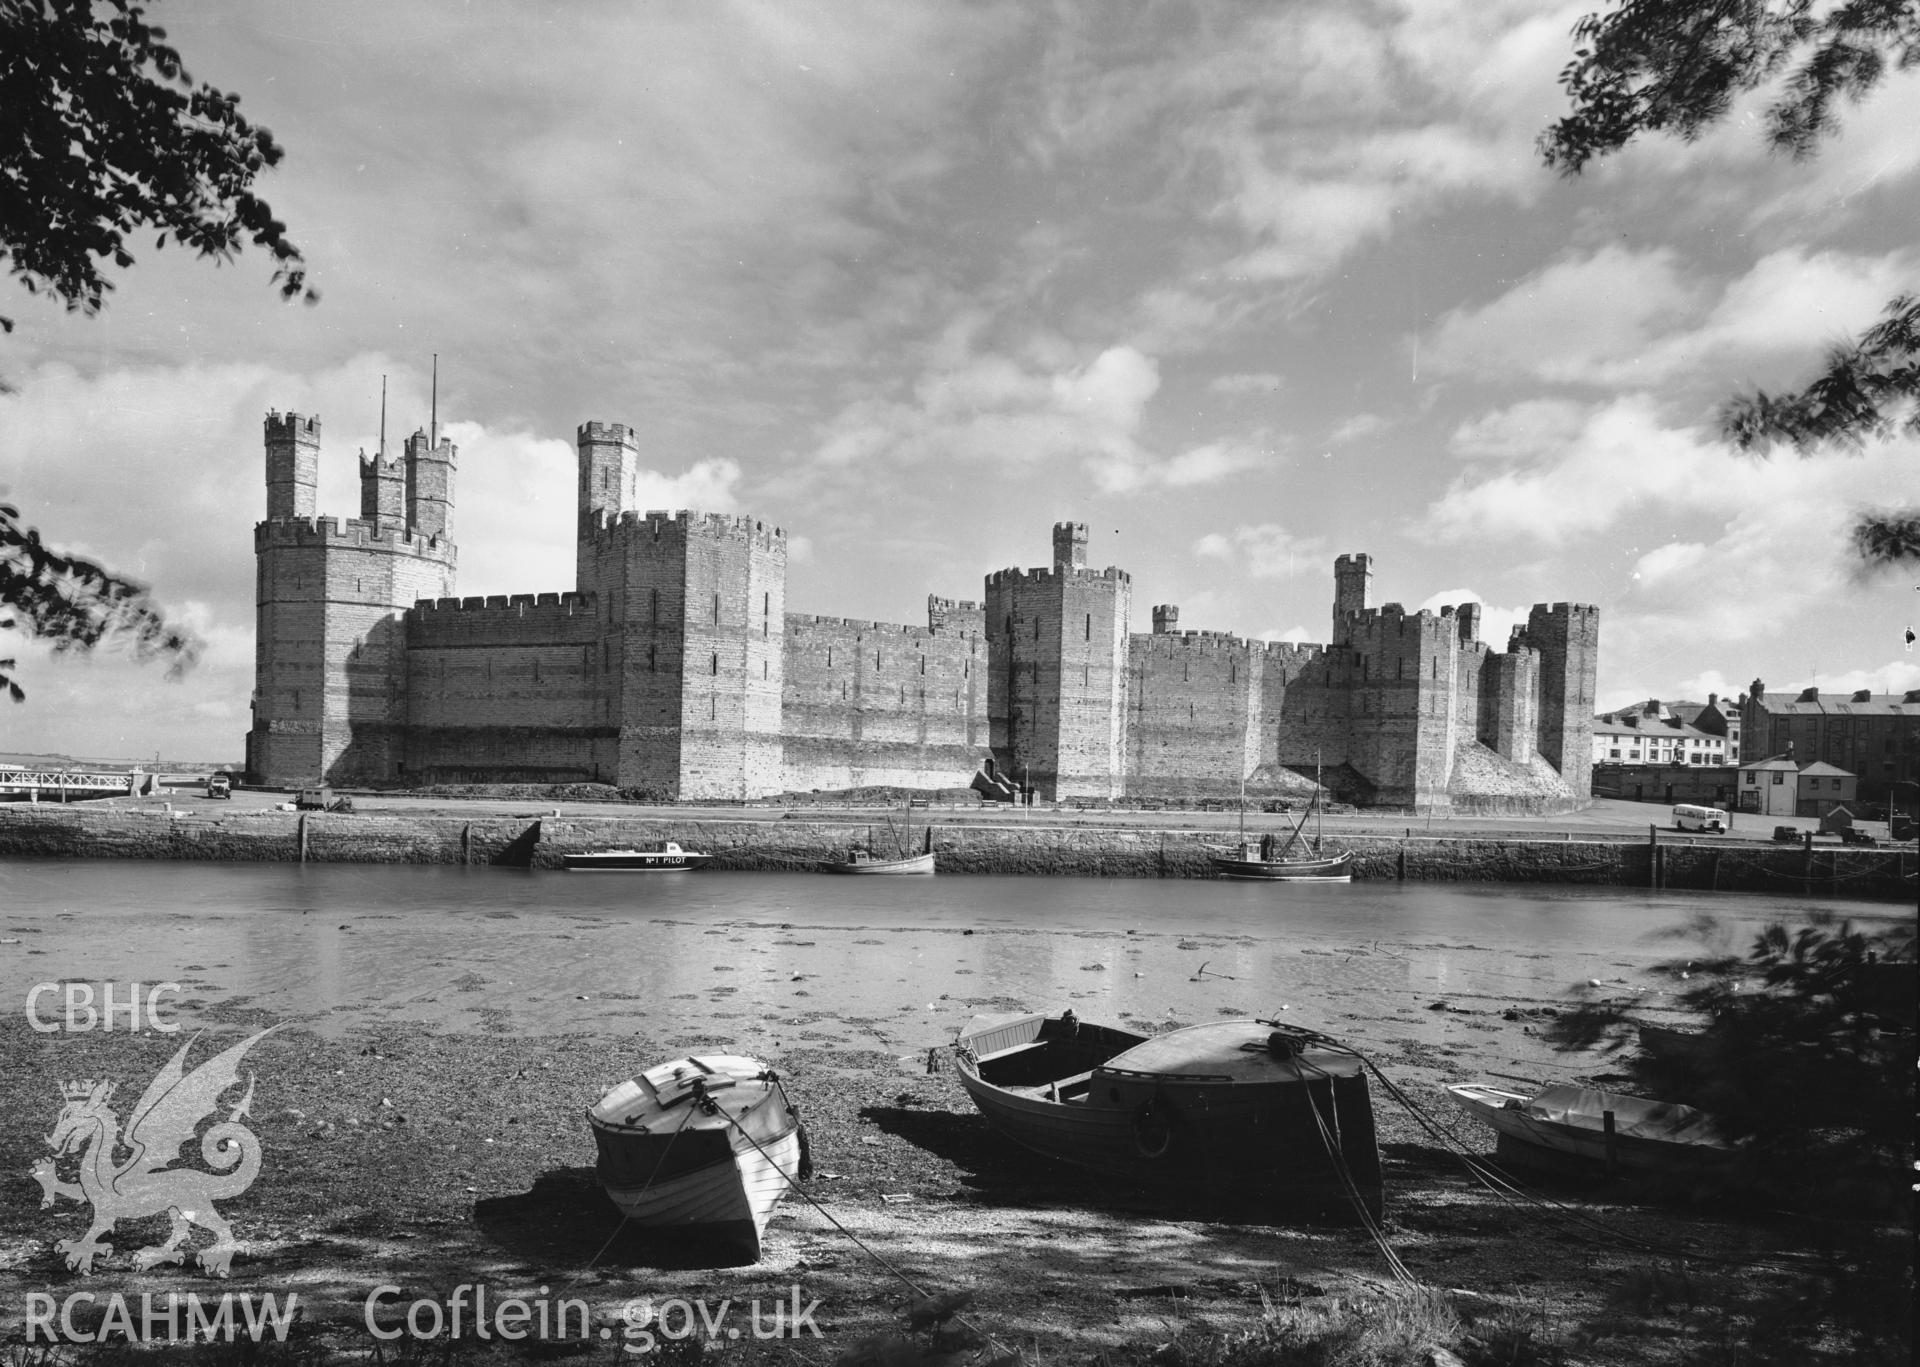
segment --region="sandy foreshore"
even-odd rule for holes
[[[1041,1361],[1166,1340],[1182,1326],[1252,1324],[1272,1302],[1353,1303],[1387,1293],[1395,1280],[1383,1253],[1361,1229],[1243,1224],[1231,1212],[1195,1211],[1041,1162],[1007,1144],[977,1116],[940,1053],[902,1052],[881,1026],[795,1008],[782,1016],[784,1047],[766,1051],[806,1113],[817,1175],[776,1214],[760,1265],[716,1266],[710,1250],[624,1228],[595,1185],[584,1112],[605,1087],[643,1066],[724,1040],[728,1028],[711,1002],[686,1004],[671,1034],[518,1036],[494,1032],[455,1034],[361,1022],[331,1040],[290,1025],[257,1044],[251,1120],[268,1158],[253,1188],[224,1207],[243,1245],[226,1284],[180,1269],[132,1270],[131,1252],[164,1236],[164,1218],[132,1222],[115,1234],[116,1253],[85,1279],[68,1271],[52,1244],[85,1228],[84,1210],[66,1201],[44,1210],[26,1169],[41,1156],[67,1080],[116,1078],[127,1106],[186,1036],[34,1033],[17,1016],[0,1021],[0,1139],[8,1196],[0,1208],[0,1276],[8,1337],[17,1337],[28,1295],[180,1293],[298,1294],[308,1320],[337,1348],[366,1348],[365,1302],[383,1284],[392,1304],[484,1285],[490,1298],[583,1298],[617,1341],[621,1308],[638,1299],[749,1303],[816,1302],[820,1342],[715,1341],[731,1361],[829,1361],[859,1336],[894,1327],[911,1288],[973,1295],[972,1324]],[[1684,1259],[1738,1258],[1759,1264],[1747,1277],[1787,1279],[1807,1236],[1793,1219],[1639,1203],[1631,1188],[1545,1187],[1601,1224],[1587,1227],[1490,1195],[1400,1105],[1375,1092],[1387,1184],[1387,1242],[1419,1281],[1459,1292],[1458,1305],[1570,1326],[1604,1324],[1622,1289]],[[1539,1025],[1539,1003],[1451,1003],[1445,1020],[1354,1020],[1354,1029],[1393,1040],[1372,1053],[1386,1074],[1476,1150],[1491,1151],[1488,1137],[1455,1118],[1439,1089],[1458,1044],[1435,1043],[1464,1024],[1494,1052],[1517,1053]],[[256,1005],[234,1001],[201,1014],[219,1033],[195,1046],[192,1062],[274,1021]],[[1635,1357],[1671,1331],[1655,1313]]]

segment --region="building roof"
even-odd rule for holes
[[[1853,773],[1823,761],[1812,761],[1799,768],[1802,775],[1822,776],[1855,777]]]
[[[1725,743],[1723,737],[1675,721],[1641,717],[1635,714],[1624,720],[1614,720],[1621,714],[1609,714],[1595,719],[1592,732],[1597,735],[1617,735],[1629,737],[1637,742],[1641,737],[1664,739],[1687,739],[1696,738],[1717,744]]]
[[[1821,693],[1815,688],[1807,688],[1795,693],[1782,692],[1761,694],[1753,699],[1767,714],[1778,716],[1808,715],[1861,716],[1920,716],[1920,688],[1900,693],[1873,693],[1866,691]]]
[[[1739,766],[1741,771],[1754,770],[1768,771],[1781,770],[1798,773],[1800,766],[1791,758],[1784,756],[1776,756],[1745,763]]]

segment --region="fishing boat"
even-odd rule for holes
[[[959,1079],[988,1122],[1008,1138],[1032,1151],[1132,1184],[1169,1187],[1269,1214],[1382,1215],[1382,1180],[1364,1061],[1353,1050],[1314,1032],[1259,1019],[1212,1022],[1153,1036],[1079,1021],[1070,1010],[1054,1016],[977,1017],[964,1028],[955,1046]]]
[[[1482,1084],[1450,1085],[1447,1090],[1461,1108],[1497,1131],[1500,1154],[1516,1161],[1570,1159],[1581,1165],[1603,1165],[1640,1173],[1669,1173],[1719,1165],[1731,1157],[1733,1147],[1719,1135],[1710,1116],[1694,1108],[1571,1085],[1552,1086],[1531,1096]]]
[[[644,1227],[683,1227],[737,1248],[754,1262],[759,1260],[764,1231],[777,1203],[806,1171],[806,1143],[797,1108],[790,1103],[778,1076],[761,1061],[745,1056],[712,1053],[666,1062],[612,1088],[587,1113],[598,1153],[597,1173],[612,1202],[633,1222]]]
[[[1256,841],[1248,839],[1245,827],[1245,783],[1243,778],[1241,788],[1239,844],[1233,851],[1216,850],[1209,855],[1214,869],[1225,877],[1249,880],[1351,882],[1352,853],[1345,850],[1328,850],[1323,846],[1319,813],[1321,792],[1317,766],[1315,789],[1312,799],[1282,844],[1271,833]],[[1308,842],[1300,840],[1309,814],[1315,819],[1315,832]]]
[[[929,875],[935,873],[935,858],[932,848],[932,827],[928,826],[925,833],[923,849],[917,853],[910,852],[908,838],[888,817],[888,825],[896,852],[892,855],[877,854],[864,846],[854,846],[835,858],[817,861],[816,871],[833,874],[874,875]]]
[[[630,849],[584,852],[564,856],[564,867],[569,871],[634,872],[677,872],[701,868],[712,861],[713,855],[683,850],[676,842],[666,841],[649,850]]]
[[[898,858],[879,857],[863,849],[855,848],[836,858],[816,862],[816,869],[821,872],[836,874],[890,875],[931,874],[935,872],[934,855],[930,852]]]

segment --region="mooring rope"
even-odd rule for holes
[[[775,1161],[748,1131],[729,1115],[726,1119],[786,1183],[788,1187],[816,1210],[838,1231],[921,1299],[931,1299],[930,1294],[884,1256],[866,1243],[839,1221]],[[979,1337],[1003,1357],[1013,1352],[989,1333],[965,1318],[956,1310],[949,1316]],[[786,1100],[783,1086],[782,1099]]]

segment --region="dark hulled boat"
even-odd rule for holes
[[[1381,1215],[1382,1181],[1365,1066],[1358,1054],[1321,1035],[1269,1021],[1243,1020],[1203,1024],[1154,1036],[1079,1022],[1070,1011],[1056,1017],[975,1018],[956,1043],[960,1080],[990,1124],[1029,1149],[1132,1184],[1163,1186],[1230,1200],[1266,1214]]]

